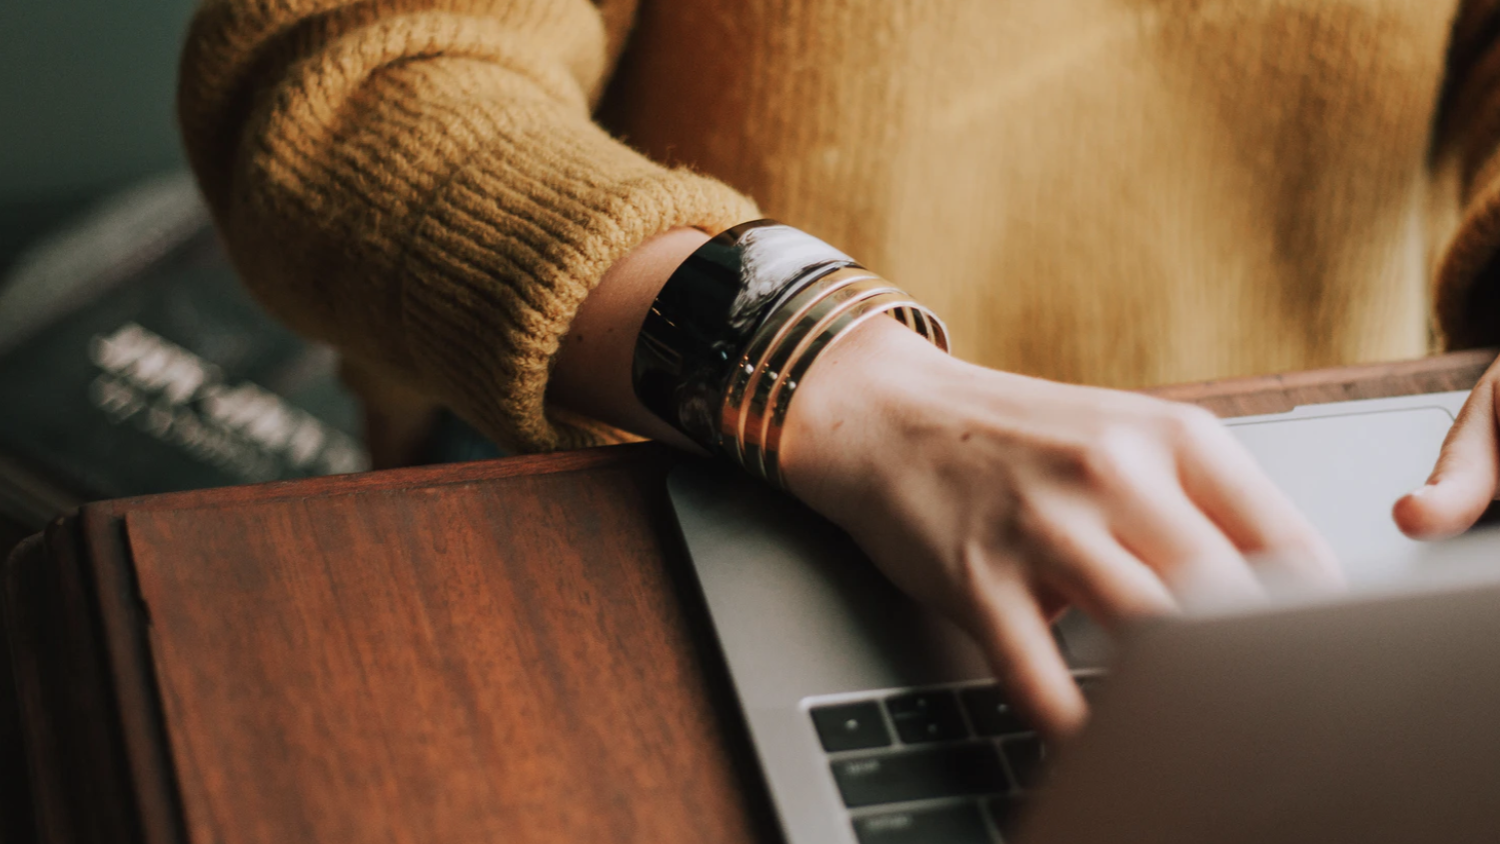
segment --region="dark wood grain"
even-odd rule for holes
[[[119,518],[104,508],[84,511],[75,522],[83,550],[79,563],[82,581],[88,591],[97,627],[106,685],[112,697],[117,719],[118,749],[124,767],[116,788],[132,806],[140,840],[157,844],[183,844],[180,798],[170,764],[168,731],[163,719],[153,661],[148,642],[147,604],[139,590],[128,541]]]
[[[8,636],[4,624],[0,622],[0,844],[30,844],[36,837],[31,806],[30,780],[25,761],[24,741]],[[33,531],[0,516],[0,564],[8,558],[12,550]]]
[[[74,522],[61,521],[17,549],[6,569],[4,613],[14,657],[14,667],[35,795],[36,825],[41,841],[98,844],[140,841],[137,809],[128,794],[128,768],[123,753],[118,708],[108,684],[91,590],[85,580],[83,554]]]
[[[627,463],[661,463],[670,458],[671,449],[655,443],[636,443],[625,445],[537,455],[525,455],[478,462],[425,466],[213,489],[188,491],[117,500],[90,505],[86,510],[102,512],[114,517],[139,509],[173,509],[206,506],[221,507],[268,500],[298,499],[363,491],[372,491],[497,481],[517,477],[596,470]]]
[[[775,839],[773,825],[685,569],[662,480],[675,455],[661,446],[645,445],[131,499],[88,506],[8,567],[7,619],[23,636],[16,667],[49,840],[216,844],[298,841],[476,841],[745,842]],[[1425,361],[1160,389],[1155,394],[1203,404],[1224,415],[1278,412],[1305,403],[1467,388],[1494,355],[1470,353]]]
[[[729,842],[753,840],[756,829],[725,753],[721,722],[709,706],[697,650],[666,569],[660,477],[623,461],[607,468],[403,489],[352,489],[340,494],[195,509],[137,509],[124,517],[142,598],[151,611],[150,642],[190,841],[229,844],[296,841]]]

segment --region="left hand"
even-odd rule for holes
[[[1415,539],[1442,539],[1462,533],[1472,527],[1495,498],[1500,480],[1500,439],[1497,435],[1497,421],[1500,417],[1500,359],[1485,372],[1473,390],[1444,442],[1434,470],[1425,485],[1399,500],[1392,511],[1395,521],[1404,533]]]

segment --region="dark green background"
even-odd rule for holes
[[[0,3],[0,205],[43,203],[100,192],[143,175],[180,165],[182,159],[173,116],[176,65],[185,28],[195,0],[5,0]]]

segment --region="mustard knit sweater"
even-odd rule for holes
[[[1421,355],[1439,341],[1470,346],[1500,336],[1500,310],[1487,269],[1500,237],[1500,54],[1495,0],[647,0],[207,0],[195,20],[184,57],[179,109],[190,158],[240,271],[262,299],[298,329],[336,343],[352,361],[450,405],[501,441],[533,451],[594,442],[599,432],[546,406],[548,370],[577,307],[612,262],[650,235],[680,225],[713,232],[764,213],[820,236],[906,288],[948,319],[959,355],[989,366],[1068,381],[1124,387]]]

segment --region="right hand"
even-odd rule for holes
[[[785,422],[781,461],[792,492],[846,530],[895,584],[959,623],[979,641],[1017,704],[1043,732],[1062,737],[1080,728],[1087,711],[1048,626],[1071,603],[1109,629],[1138,617],[1172,613],[1184,595],[1260,592],[1244,555],[1259,554],[1282,561],[1292,575],[1324,586],[1343,582],[1333,552],[1225,427],[1203,409],[1125,392],[1060,384],[986,369],[948,357],[896,322],[882,318],[867,324],[826,351],[805,376]]]

